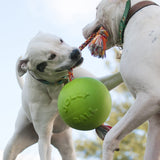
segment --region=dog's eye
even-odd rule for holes
[[[57,56],[55,54],[51,54],[49,58],[48,59],[48,60],[52,60]]]
[[[64,42],[61,38],[60,41],[62,44]]]

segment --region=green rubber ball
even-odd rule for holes
[[[58,107],[59,113],[62,119],[71,127],[80,130],[90,130],[96,128],[105,122],[109,115],[111,110],[111,98],[109,92],[105,86],[104,84],[97,80],[92,78],[88,78],[84,77],[86,78],[79,78],[75,79],[64,86],[61,91],[58,98]]]

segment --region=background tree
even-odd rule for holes
[[[146,133],[148,125],[147,122],[142,125],[136,129],[123,139],[120,144],[120,150],[119,152],[115,152],[114,160],[141,160],[143,159],[146,142]],[[113,126],[122,118],[134,101],[134,99],[124,84],[121,84],[121,85],[117,87],[112,91],[111,90],[112,100],[112,110],[108,120],[105,122],[108,124],[112,126]],[[86,159],[89,158],[93,157],[99,159],[101,159],[102,155],[102,147],[103,141],[101,141],[97,136],[97,139],[93,140],[86,140],[88,139],[80,140],[82,139],[78,140],[75,141],[76,145],[76,148],[79,156]],[[119,60],[116,60],[115,56],[112,56],[112,62],[113,60],[115,65],[111,67],[110,60],[106,62],[106,63],[109,69],[110,67],[110,72],[113,73],[117,72],[119,69]],[[114,48],[114,52],[119,54],[119,50],[115,49]]]

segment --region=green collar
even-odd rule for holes
[[[124,32],[126,26],[126,22],[127,16],[131,6],[131,1],[129,0],[126,2],[125,10],[123,14],[122,18],[120,22],[119,29],[119,43],[122,44],[123,44],[123,40]]]
[[[63,79],[56,82],[51,82],[41,79],[35,79],[44,84],[50,85],[54,85],[58,84],[59,85],[68,83],[69,81],[67,77],[63,77]]]
[[[58,81],[54,82],[50,82],[42,79],[38,79],[30,72],[29,72],[32,77],[38,81],[44,84],[49,85],[54,85],[59,84],[57,85],[65,84],[69,82],[69,77],[67,76],[62,77],[62,79]]]

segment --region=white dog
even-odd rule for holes
[[[70,129],[63,121],[60,117],[58,113],[57,106],[57,99],[60,91],[68,78],[68,70],[77,66],[81,64],[83,60],[80,52],[78,48],[75,48],[68,45],[61,39],[53,35],[43,33],[39,33],[35,38],[33,38],[29,44],[27,51],[24,57],[19,59],[17,63],[17,71],[20,77],[27,72],[24,85],[21,86],[22,90],[22,106],[19,112],[16,123],[15,130],[14,134],[6,147],[4,153],[3,160],[15,160],[18,154],[31,145],[38,142],[40,158],[42,160],[51,160],[50,144],[56,147],[59,151],[61,155],[63,160],[75,160],[76,158],[71,135]],[[119,73],[103,79],[101,80],[111,89],[121,83],[122,79]],[[93,77],[93,75],[80,67],[74,70],[74,76],[77,77],[87,76],[88,77]]]
[[[119,27],[123,14],[126,9],[126,4],[130,1],[126,0],[102,0],[97,9],[96,20],[86,26],[83,30],[83,34],[86,39],[96,30],[101,26],[102,26],[109,32],[109,36],[108,40],[107,47],[110,48],[116,45],[123,46],[123,51],[120,64],[120,72],[125,83],[135,98],[135,101],[126,114],[108,133],[105,137],[104,141],[103,150],[103,160],[112,160],[114,155],[114,151],[118,150],[120,141],[128,134],[133,130],[146,121],[149,120],[149,126],[146,151],[144,158],[146,160],[160,160],[160,86],[159,88],[160,80],[160,26],[159,28],[160,20],[160,7],[154,4],[150,4],[141,9],[136,11],[130,18],[122,35],[122,39],[120,36]],[[134,5],[135,8],[130,10],[130,12],[134,10],[145,3],[150,3],[149,1],[140,3],[143,0],[131,0],[131,8]]]

